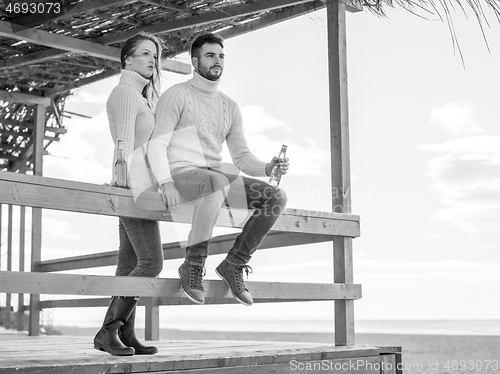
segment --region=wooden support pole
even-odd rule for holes
[[[2,257],[1,252],[2,254],[2,216],[3,204],[0,203],[0,270],[1,272]]]
[[[13,212],[13,206],[9,204],[8,209],[8,229],[7,236],[8,240],[7,247],[7,271],[12,271],[12,246]],[[7,292],[6,297],[6,303],[5,326],[6,330],[11,328],[11,318],[12,298],[12,294]]]
[[[157,297],[150,297],[145,299],[145,340],[160,340],[160,326],[159,319],[160,299]]]
[[[46,107],[39,104],[35,106],[35,135],[33,163],[33,174],[39,176],[43,175],[43,146],[45,126],[45,115]],[[32,215],[31,272],[38,272],[38,264],[41,260],[42,221],[42,210],[39,208],[32,208]],[[40,294],[30,294],[29,321],[29,336],[38,336],[40,332]]]
[[[0,204],[0,272],[2,268],[2,218],[3,204]],[[3,319],[1,304],[0,305],[0,321],[4,320]]]
[[[329,81],[330,103],[330,112],[332,191],[332,211],[340,213],[351,213],[351,206],[350,164],[349,139],[348,103],[347,68],[346,43],[346,4],[340,1],[331,0],[327,2],[328,36]],[[354,312],[352,300],[335,300],[335,344],[339,346],[354,345],[355,341],[354,330]],[[334,258],[334,283],[353,283],[352,253],[352,238],[338,237],[333,240]]]
[[[19,271],[24,273],[25,267],[25,225],[26,221],[25,216],[26,209],[23,205],[20,208],[20,226],[19,249]],[[17,321],[18,319],[17,327],[18,331],[25,331],[24,314],[24,294],[20,293],[18,296],[18,304]]]

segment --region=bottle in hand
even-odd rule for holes
[[[127,165],[124,154],[124,142],[121,140],[118,141],[117,157],[115,165],[115,181],[117,186],[122,187],[127,187]]]
[[[270,185],[275,187],[279,186],[279,185],[282,175],[281,169],[277,163],[273,168],[270,175],[269,183]],[[286,145],[283,145],[280,152],[278,157],[280,161],[284,161],[286,153],[287,147]]]

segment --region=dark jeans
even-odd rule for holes
[[[179,170],[172,170],[172,176],[175,186],[183,198],[188,201],[195,201],[191,230],[189,234],[185,261],[191,264],[204,266],[213,230],[220,212],[221,207],[226,204],[231,208],[255,210],[245,224],[240,235],[236,239],[226,258],[229,263],[236,265],[246,264],[250,259],[281,214],[287,202],[286,194],[281,188],[273,187],[263,181],[247,177],[225,173],[208,168],[186,168]]]
[[[119,217],[119,233],[120,241],[117,264],[116,276],[125,276],[156,277],[161,271],[163,267],[163,253],[158,222],[134,218]]]

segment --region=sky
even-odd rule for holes
[[[434,18],[426,20],[401,10],[389,10],[385,19],[366,11],[347,15],[347,44],[353,213],[361,216],[361,236],[353,240],[354,282],[362,284],[363,298],[355,302],[355,319],[360,320],[398,319],[477,319],[498,318],[500,286],[500,127],[498,114],[500,71],[500,27],[493,15],[489,14],[490,27],[485,26],[486,43],[475,19],[453,12],[453,20],[463,59],[453,43],[447,23]],[[289,198],[288,207],[331,212],[330,179],[330,152],[326,12],[322,10],[277,25],[227,40],[225,70],[219,88],[241,105],[248,144],[257,156],[266,161],[279,152],[281,144],[287,144],[290,170],[281,183]],[[49,147],[50,156],[44,158],[44,176],[102,184],[111,180],[112,143],[105,111],[106,98],[119,80],[117,76],[77,90],[67,101],[66,110],[92,116],[89,120],[73,116],[63,121],[69,132]],[[324,330],[332,329],[333,302],[256,305],[249,308],[238,305],[161,307],[161,327],[201,328],[208,321],[257,321],[269,319],[308,319],[322,321]],[[117,218],[44,210],[43,260],[118,249]],[[254,270],[249,281],[333,282],[332,243],[258,251],[250,263]],[[162,242],[186,239],[189,226],[161,223]],[[99,326],[104,314],[104,308],[90,308],[78,316],[79,325]],[[54,324],[76,324],[73,310],[58,309],[51,312]],[[161,277],[175,278],[182,259],[166,262]],[[161,91],[190,77],[165,72]],[[206,279],[217,279],[214,269],[224,256],[208,257]],[[114,266],[75,272],[80,273],[114,275]],[[216,228],[215,234],[234,232],[230,229]],[[188,55],[179,59],[189,63]]]

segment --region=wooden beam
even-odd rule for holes
[[[26,207],[20,207],[20,221],[19,244],[19,271],[24,273],[25,267],[25,241],[26,213],[25,215]],[[18,296],[18,308],[17,327],[18,331],[25,331],[24,313],[25,309],[24,300],[24,294],[20,293]]]
[[[32,133],[33,132],[28,131],[24,132],[19,131],[7,130],[0,130],[0,136],[6,136],[6,137],[10,136],[19,137],[19,136],[26,137],[30,137]],[[3,123],[3,121],[0,121],[0,123]],[[15,122],[14,120],[13,122]]]
[[[186,75],[191,73],[192,69],[191,65],[181,61],[177,60],[173,60],[169,58],[164,58],[166,59],[162,59],[162,70],[168,71],[180,74]]]
[[[164,3],[161,2],[157,0],[140,0],[141,4],[142,3],[153,5],[163,9],[170,10],[172,10],[182,12],[189,14],[199,14],[199,10],[190,9],[190,8],[172,4]]]
[[[40,105],[36,105],[34,115],[35,125],[33,147],[33,174],[40,177],[43,173],[43,138],[45,126],[45,118],[46,106]],[[31,271],[34,272],[38,271],[37,265],[41,260],[42,232],[42,210],[38,208],[32,208],[31,253]],[[29,336],[37,336],[40,332],[40,294],[30,294],[29,319]]]
[[[23,150],[24,148],[25,147],[21,147],[20,144],[13,144],[15,145],[10,144],[6,144],[0,143],[0,149],[3,150],[10,150],[14,151]]]
[[[173,212],[166,210],[159,193],[146,192],[136,201],[131,190],[126,190],[121,188],[32,176],[13,173],[0,173],[0,202],[43,208],[113,216],[142,218],[158,221],[170,221],[182,223],[187,223],[191,222],[194,203],[184,204],[182,208]],[[274,231],[314,233],[320,235],[337,235],[355,237],[359,235],[359,216],[325,212],[314,212],[305,210],[286,208],[273,227]],[[217,224],[224,227],[242,227],[250,215],[248,210],[231,209],[235,225],[228,215],[227,209],[222,209]]]
[[[115,61],[120,61],[120,48],[111,47],[97,43],[44,31],[43,30],[26,28],[22,26],[14,24],[10,22],[0,21],[0,36],[3,36],[36,44],[68,51],[76,53],[81,53],[99,58]]]
[[[92,268],[116,265],[118,251],[110,251],[86,255],[49,260],[40,262],[38,266],[40,272],[52,272]],[[300,233],[271,231],[264,239],[258,250],[284,247],[324,242],[333,240],[334,236]],[[225,254],[232,246],[236,237],[239,233],[217,236],[212,239],[210,245],[210,255]],[[185,249],[187,241],[163,244],[164,259],[167,260],[185,258]]]
[[[3,230],[2,223],[2,219],[3,205],[4,204],[0,203],[0,271],[2,267],[1,265],[2,263],[2,234]]]
[[[249,15],[305,3],[311,0],[261,0],[256,2],[227,6],[217,10],[189,17],[179,19],[169,20],[165,22],[145,27],[140,30],[136,29],[94,39],[94,42],[105,44],[111,44],[121,42],[141,31],[157,34],[161,34],[186,29],[195,26],[199,26],[216,22],[223,22],[238,17],[243,17]]]
[[[327,18],[329,77],[330,111],[331,157],[332,211],[339,213],[351,214],[351,196],[348,106],[347,67],[346,36],[346,16],[345,3],[338,1],[328,1],[327,6]],[[354,345],[355,341],[354,326],[354,303],[349,300],[337,300],[335,304],[335,344],[339,346]],[[336,237],[333,242],[334,262],[334,283],[353,283],[352,248],[352,240],[348,238],[342,238]]]
[[[34,165],[34,175],[41,176],[43,172],[44,137],[45,129],[46,113],[47,107],[39,104],[35,106],[34,117],[35,122],[34,125],[34,140],[33,145],[34,147],[33,151],[34,157],[33,161]]]
[[[5,159],[10,161],[14,161],[19,159],[19,157],[18,156],[14,156],[10,154],[0,153],[0,159]]]
[[[145,306],[145,340],[151,341],[152,340],[160,340],[160,298],[158,297],[148,298],[143,298]]]
[[[6,264],[7,271],[12,271],[12,252],[13,230],[13,206],[9,204],[8,209],[8,216],[7,221],[8,219],[7,234],[7,266]],[[10,292],[7,292],[6,297],[6,309],[5,328],[10,330],[11,326],[11,316],[12,300],[12,296]]]
[[[30,93],[15,92],[0,90],[0,100],[19,103],[23,104],[36,105],[40,104],[45,106],[49,106],[51,99],[47,97],[42,97],[29,94]]]
[[[186,297],[180,287],[180,279],[174,279],[139,277],[96,276],[92,275],[39,273],[33,272],[16,272],[0,271],[0,292],[61,295],[127,296],[152,297],[166,297],[183,301]],[[311,301],[345,299],[359,299],[361,295],[361,286],[353,284],[348,285],[317,283],[256,282],[244,282],[255,299],[264,298],[269,301],[283,299],[301,301]],[[219,300],[234,299],[227,285],[222,280],[204,280],[206,297]]]
[[[46,91],[46,95],[50,97],[55,96],[68,91],[85,86],[110,77],[118,74],[119,72],[112,69],[107,69],[100,73],[87,78],[80,79],[72,83],[65,85],[58,85],[53,88]]]
[[[0,70],[8,68],[18,68],[22,66],[31,64],[44,62],[50,60],[64,56],[70,54],[70,52],[57,49],[48,49],[39,52],[35,52],[26,54],[22,56],[15,57],[11,57],[6,59],[0,60]]]

